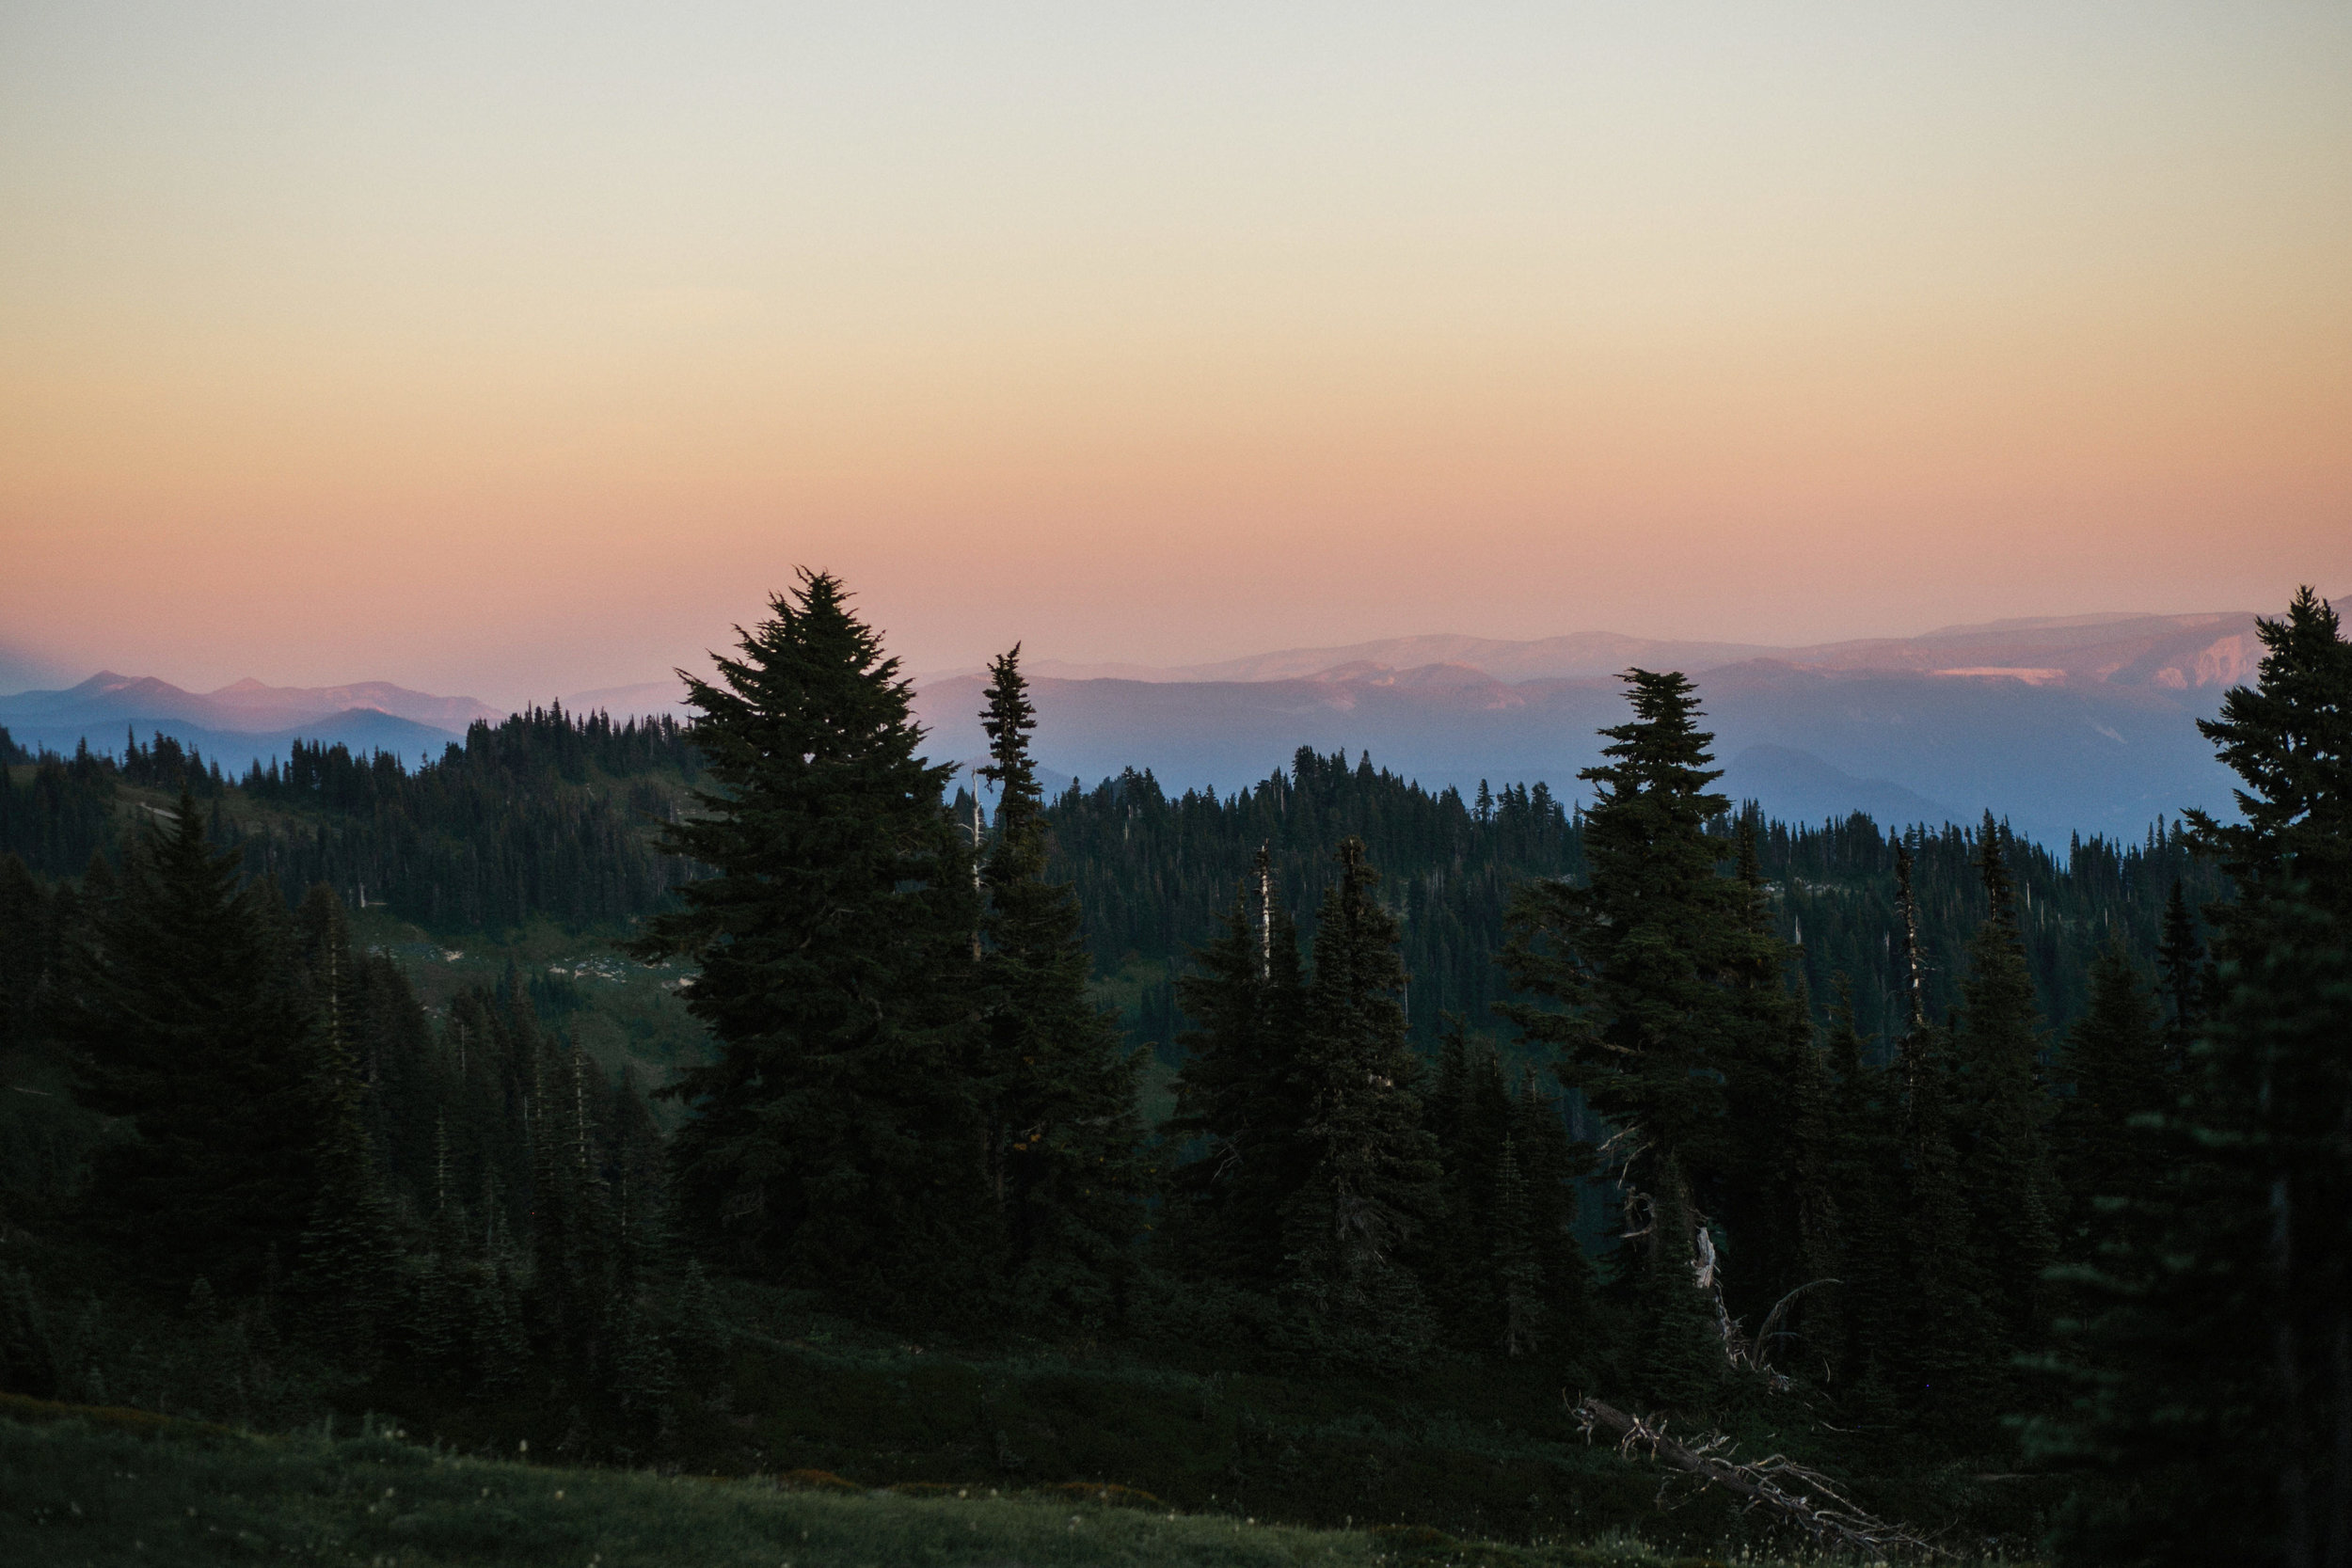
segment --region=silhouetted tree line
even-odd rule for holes
[[[617,722],[605,714],[568,715],[557,705],[477,723],[437,762],[411,769],[389,752],[357,757],[344,745],[294,741],[285,763],[253,767],[232,786],[194,751],[159,733],[149,747],[131,738],[119,762],[79,750],[72,760],[45,755],[0,799],[0,847],[48,877],[77,874],[95,852],[117,854],[118,785],[189,796],[209,805],[208,832],[217,846],[242,847],[248,869],[293,889],[326,882],[352,903],[384,904],[404,918],[446,934],[511,929],[537,917],[577,929],[625,923],[656,908],[691,869],[653,850],[648,827],[674,812],[676,791],[699,776],[700,759],[684,728],[668,717]]]
[[[1423,1052],[1433,1049],[1449,1013],[1483,1022],[1508,986],[1495,962],[1513,890],[1524,880],[1585,875],[1587,824],[1541,784],[1482,788],[1469,802],[1452,788],[1433,793],[1389,771],[1301,749],[1291,768],[1232,796],[1194,789],[1171,800],[1149,772],[1129,772],[1082,791],[1074,784],[1047,807],[1051,876],[1075,885],[1096,970],[1109,975],[1136,960],[1162,967],[1163,978],[1149,978],[1129,1037],[1167,1048],[1186,1025],[1176,1003],[1176,971],[1264,847],[1277,892],[1311,936],[1316,906],[1334,869],[1329,845],[1360,836],[1384,872],[1383,901],[1399,919],[1409,984],[1405,999],[1411,1034]],[[1752,804],[1711,816],[1703,831],[1729,854],[1740,833],[1752,832],[1773,930],[1792,944],[1820,1023],[1827,1027],[1836,978],[1845,977],[1858,1026],[1889,1041],[1904,1027],[1906,969],[1897,949],[1897,858],[1909,855],[1926,1006],[1936,1017],[1959,1002],[1969,938],[1990,909],[1978,868],[1983,835],[1992,832],[2017,890],[2019,939],[2046,1018],[2064,1028],[2088,1008],[2093,958],[2115,937],[2141,962],[2153,962],[2171,890],[2177,882],[2192,906],[2223,896],[2228,883],[2218,865],[2196,857],[2176,827],[2157,823],[2139,845],[2075,839],[2062,855],[2010,834],[2004,824],[1887,830],[1861,814],[1812,827],[1765,820]],[[955,815],[968,824],[973,801],[959,790]]]
[[[2352,1312],[2344,1229],[2352,1209],[2352,651],[2332,610],[2307,592],[2262,633],[2266,657],[2205,730],[2242,782],[2239,823],[2195,814],[2130,848],[2074,845],[2064,867],[2002,831],[1778,832],[1722,797],[1694,688],[1678,673],[1638,671],[1575,819],[1533,791],[1470,805],[1312,753],[1248,797],[1163,799],[1139,777],[1044,806],[1017,649],[994,662],[984,716],[997,809],[976,823],[921,752],[907,685],[832,577],[808,574],[691,694],[706,786],[661,829],[659,852],[707,868],[628,945],[640,958],[686,958],[714,1055],[668,1088],[688,1117],[665,1148],[638,1100],[539,1028],[519,981],[463,997],[436,1032],[390,963],[352,954],[336,894],[318,887],[293,915],[221,847],[195,798],[74,887],[0,869],[11,1048],[62,1047],[80,1104],[115,1120],[83,1180],[41,1183],[39,1148],[8,1150],[14,1224],[77,1227],[160,1288],[230,1297],[397,1376],[494,1394],[526,1380],[620,1430],[653,1431],[707,1321],[684,1251],[888,1323],[1121,1337],[1223,1366],[1397,1377],[1468,1356],[1699,1423],[1744,1408],[1897,1470],[2013,1453],[2080,1478],[2053,1544],[2070,1560],[2327,1562],[2352,1547]],[[1138,1115],[1141,1058],[1089,997],[1088,879],[1057,879],[1052,838],[1068,820],[1067,864],[1105,867],[1152,832],[1169,863],[1104,929],[1148,933],[1148,911],[1222,876],[1219,904],[1180,976],[1175,1115],[1154,1135]],[[1509,984],[1493,1014],[1543,1072],[1515,1071],[1469,1022],[1441,1016],[1434,1053],[1412,1044],[1406,876],[1386,895],[1364,818],[1422,855],[1416,879],[1505,862],[1508,856],[1577,855],[1575,872],[1518,877],[1502,900],[1488,954]],[[1326,837],[1311,923],[1298,919],[1271,830],[1295,813]],[[72,1376],[42,1356],[32,1287],[19,1281],[1,1339],[14,1384]],[[1600,1200],[1614,1240],[1597,1258],[1576,1243],[1579,1203]],[[2049,1028],[2052,992],[2082,999],[2064,1031]],[[2231,897],[2197,897],[2201,865],[2225,876]],[[1865,1022],[1862,976],[1892,1027]],[[1582,1103],[1573,1139],[1554,1087]]]
[[[7,1055],[23,1067],[56,1055],[72,1101],[115,1130],[74,1149],[80,1168],[61,1170],[20,1114],[0,1126],[0,1225],[70,1237],[107,1257],[114,1276],[204,1317],[230,1312],[258,1350],[293,1345],[384,1386],[492,1399],[560,1386],[606,1434],[641,1441],[661,1424],[680,1357],[697,1354],[699,1276],[673,1246],[662,1143],[629,1074],[604,1071],[537,1022],[519,976],[461,993],[437,1026],[389,958],[353,949],[342,898],[319,884],[291,912],[268,879],[244,877],[238,850],[214,847],[201,807],[185,795],[170,821],[140,830],[117,866],[101,857],[78,884],[41,885],[13,858],[0,862]],[[9,1387],[45,1397],[93,1395],[108,1384],[103,1352],[77,1362],[39,1320],[34,1306],[0,1355]]]

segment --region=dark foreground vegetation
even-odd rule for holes
[[[2352,1549],[2344,1228],[2352,1101],[2352,645],[2309,594],[2265,631],[2269,657],[2208,731],[2246,784],[2241,824],[2201,818],[2052,857],[2001,828],[1788,830],[1717,796],[1695,692],[1678,674],[1641,672],[1580,812],[1538,785],[1458,798],[1314,754],[1242,796],[1168,795],[1141,775],[1042,799],[1016,649],[993,672],[986,812],[922,754],[902,683],[834,580],[811,576],[722,665],[690,730],[534,713],[477,731],[431,768],[317,752],[234,784],[171,746],[14,763],[0,834],[0,1389],[288,1433],[378,1411],[438,1452],[749,1476],[825,1471],[850,1487],[1139,1488],[1179,1513],[1439,1531],[1545,1560],[1614,1530],[1683,1550],[2051,1548],[2069,1560],[2327,1562]],[[366,933],[395,918],[433,940],[526,947],[532,928],[621,936],[632,976],[666,976],[624,1029],[599,1011],[603,969],[421,970]],[[27,1455],[97,1440],[87,1419],[7,1439]],[[613,1498],[671,1496],[644,1478],[612,1480]],[[66,1529],[48,1504],[8,1528]]]
[[[1371,1525],[1319,1531],[1228,1512],[1184,1512],[1143,1491],[1120,1486],[904,1483],[868,1489],[821,1470],[801,1470],[750,1481],[707,1476],[532,1466],[416,1442],[391,1423],[365,1418],[339,1437],[332,1423],[273,1438],[123,1410],[52,1405],[0,1397],[0,1547],[68,1568],[134,1562],[246,1563],[261,1560],[465,1568],[593,1562],[615,1568],[862,1567],[875,1563],[1128,1565],[1132,1568],[1730,1568],[1722,1557],[1664,1552],[1631,1538],[1500,1542],[1458,1538],[1427,1527]],[[1797,1560],[1744,1555],[1752,1568]],[[1981,1560],[1958,1554],[1956,1568]]]

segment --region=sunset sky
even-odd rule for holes
[[[1169,662],[1429,630],[1525,638],[1583,629],[1798,641],[2084,610],[2277,609],[2298,580],[2352,592],[2352,5],[178,5],[15,2],[0,8],[0,690],[115,669],[199,686],[379,679],[506,701],[649,679],[722,640],[803,562],[840,571],[915,670],[965,664],[1019,638],[1042,657]]]

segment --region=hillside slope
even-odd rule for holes
[[[1630,1540],[1518,1545],[1464,1542],[1429,1528],[1303,1529],[1222,1514],[1180,1513],[1130,1488],[1071,1486],[1004,1495],[981,1486],[864,1490],[822,1473],[745,1481],[545,1467],[458,1455],[377,1433],[264,1438],[119,1410],[88,1410],[0,1396],[0,1550],[9,1560],[63,1564],[310,1562],[399,1564],[404,1568],[480,1568],[562,1563],[609,1568],[830,1568],[885,1563],[1239,1568],[1527,1564],[1583,1568],[1722,1568],[1712,1559],[1669,1556]],[[1776,1559],[1741,1554],[1740,1562],[1772,1568]]]

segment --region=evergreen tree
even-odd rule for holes
[[[470,1369],[473,1316],[470,1228],[464,1209],[454,1196],[447,1120],[443,1117],[437,1127],[436,1165],[427,1249],[417,1264],[414,1302],[405,1327],[411,1367],[427,1381],[457,1384]]]
[[[531,1288],[527,1298],[538,1334],[556,1359],[585,1372],[598,1368],[602,1357],[602,1337],[613,1301],[613,1224],[588,1109],[589,1073],[580,1053],[543,1037],[531,1102]]]
[[[1711,1227],[1700,1225],[1679,1163],[1660,1162],[1657,1191],[1638,1195],[1644,1199],[1631,1238],[1644,1246],[1629,1282],[1637,1323],[1638,1386],[1645,1395],[1676,1412],[1692,1413],[1708,1409],[1721,1399],[1731,1366],[1715,1307],[1714,1243]],[[1689,1216],[1687,1223],[1676,1224],[1676,1216]]]
[[[1499,1151],[1491,1227],[1493,1272],[1501,1321],[1500,1349],[1505,1356],[1516,1358],[1532,1354],[1542,1342],[1549,1324],[1544,1278],[1538,1257],[1536,1227],[1529,1187],[1518,1162],[1514,1140],[1506,1135]]]
[[[2062,1560],[2074,1563],[2308,1565],[2341,1560],[2352,1548],[2352,1390],[2344,1374],[2352,1334],[2352,1257],[2343,1245],[2344,1216],[2352,1211],[2352,1166],[2343,1132],[2352,1121],[2352,1081],[2344,1054],[2344,1020],[2352,1014],[2352,934],[2331,911],[2276,893],[2263,914],[2266,943],[2257,958],[2220,966],[2216,1017],[2192,1050],[2188,1093],[2149,1152],[2171,1176],[2136,1205],[2137,1225],[2156,1234],[2113,1249],[2083,1279],[2102,1307],[2067,1355],[2077,1394],[2067,1415],[2028,1428],[2028,1450],[2044,1463],[2089,1472],[2056,1535]]]
[[[1491,1354],[1509,1340],[1507,1291],[1499,1270],[1504,1229],[1500,1212],[1502,1152],[1513,1135],[1513,1106],[1499,1057],[1491,1046],[1470,1047],[1459,1019],[1451,1019],[1441,1039],[1437,1070],[1424,1101],[1424,1118],[1438,1162],[1438,1223],[1423,1250],[1427,1293],[1438,1326],[1459,1348],[1476,1354]],[[1533,1216],[1523,1212],[1515,1223],[1521,1227],[1515,1243],[1533,1249]],[[1518,1200],[1524,1212],[1529,1196],[1521,1175]]]
[[[1184,1151],[1168,1181],[1169,1249],[1185,1271],[1270,1293],[1287,1277],[1280,1215],[1282,1206],[1304,1180],[1306,1091],[1298,1057],[1306,1013],[1306,994],[1295,924],[1279,900],[1263,849],[1256,875],[1246,878],[1215,939],[1194,952],[1192,972],[1177,980],[1176,995],[1184,1014],[1200,1025],[1177,1037],[1184,1058],[1173,1086],[1176,1113],[1164,1126],[1168,1142]]]
[[[1610,1156],[1645,1215],[1623,1268],[1636,1279],[1656,1336],[1646,1354],[1654,1386],[1686,1402],[1711,1388],[1726,1352],[1713,1320],[1712,1289],[1696,1289],[1698,1234],[1706,1223],[1695,1185],[1712,1181],[1731,1162],[1723,1084],[1742,1063],[1742,1027],[1728,983],[1754,956],[1750,917],[1755,890],[1717,874],[1724,846],[1705,830],[1729,804],[1711,790],[1710,736],[1697,729],[1695,691],[1680,673],[1629,673],[1634,720],[1605,730],[1604,764],[1580,773],[1598,789],[1583,820],[1588,882],[1530,881],[1514,896],[1502,961],[1517,989],[1542,1000],[1500,1007],[1531,1039],[1559,1053],[1559,1075],[1616,1129]]]
[[[2218,860],[2237,888],[2237,901],[2207,911],[2221,927],[2225,955],[2251,961],[2266,939],[2259,932],[2266,902],[2273,897],[2315,903],[2343,916],[2352,916],[2352,793],[2344,784],[2352,768],[2352,642],[2345,641],[2337,611],[2307,587],[2299,590],[2283,620],[2257,623],[2265,652],[2254,686],[2234,687],[2225,695],[2219,719],[2198,721],[2201,732],[2216,744],[2219,757],[2244,783],[2233,794],[2244,822],[2224,825],[2201,810],[2186,811],[2187,839],[2196,852]]]
[[[311,1322],[351,1355],[369,1356],[395,1309],[397,1259],[391,1210],[380,1181],[376,1153],[368,1135],[359,1065],[351,1041],[360,974],[350,949],[347,918],[336,892],[321,883],[311,889],[294,921],[300,958],[310,993],[311,1082],[318,1143],[312,1158],[316,1182],[296,1255],[297,1280]]]
[[[420,1213],[430,1214],[434,1206],[422,1199],[439,1162],[438,1141],[457,1090],[441,1042],[435,1039],[431,1021],[401,964],[386,952],[357,955],[357,975],[345,1024],[360,1095],[359,1111],[389,1192],[405,1192]]]
[[[1970,1200],[1988,1302],[2010,1347],[2036,1343],[2042,1303],[2042,1275],[2056,1258],[2059,1199],[2052,1178],[2047,1143],[2048,1100],[2039,1077],[2040,1022],[2020,934],[2014,891],[2004,853],[2004,833],[1987,813],[1979,834],[1979,861],[1990,912],[1969,945],[1962,1027],[1956,1037],[1962,1178]]]
[[[1829,1353],[1843,1336],[1839,1303],[1830,1288],[1841,1278],[1843,1204],[1832,1171],[1833,1088],[1822,1052],[1816,1043],[1809,998],[1801,976],[1794,995],[1773,990],[1774,1033],[1765,1036],[1760,1059],[1751,1070],[1748,1108],[1772,1130],[1750,1144],[1761,1156],[1742,1179],[1745,1187],[1763,1198],[1762,1211],[1748,1226],[1748,1271],[1758,1278],[1745,1292],[1726,1292],[1745,1320],[1761,1323],[1784,1299],[1790,1302],[1778,1332]],[[1757,1344],[1758,1355],[1777,1361],[1781,1343]]]
[[[2164,1022],[2167,1049],[2176,1067],[2201,1012],[2204,952],[2179,878],[2171,882],[2163,915],[2157,956],[2158,988],[2169,1009]]]
[[[1751,801],[1734,822],[1734,880],[1740,891],[1741,923],[1727,955],[1734,1035],[1726,1091],[1730,1148],[1718,1207],[1737,1248],[1734,1269],[1719,1268],[1731,1309],[1749,1322],[1761,1322],[1788,1293],[1834,1276],[1837,1217],[1826,1166],[1828,1083],[1814,1034],[1810,998],[1797,951],[1777,936],[1759,860],[1760,814]],[[1811,1291],[1797,1299],[1787,1331],[1830,1332],[1820,1320],[1836,1313],[1834,1298]],[[1784,977],[1794,971],[1793,992]]]
[[[473,1272],[474,1292],[473,1351],[475,1373],[484,1391],[496,1395],[511,1391],[522,1383],[528,1367],[530,1351],[521,1287],[516,1263],[506,1249],[492,1245],[486,1266]]]
[[[2010,1340],[1966,1181],[1952,1037],[1945,1028],[1924,1023],[1904,1040],[1908,1082],[1902,1256],[1907,1291],[1900,1336],[1889,1355],[1889,1382],[1914,1428],[1964,1452],[1993,1439]]]
[[[2072,1562],[2318,1564],[2352,1555],[2352,1282],[2342,1217],[2352,1211],[2352,1170],[2344,1133],[2352,1123],[2352,1081],[2342,1046],[2352,1010],[2352,656],[2332,609],[2303,589],[2282,621],[2260,624],[2265,650],[2255,685],[2229,692],[2220,720],[2200,726],[2240,779],[2241,825],[2189,812],[2189,844],[2222,861],[2237,889],[2236,902],[2208,909],[2219,927],[2211,1021],[2192,1045],[2177,1110],[2163,1118],[2150,1164],[2167,1174],[2137,1206],[2137,1222],[2083,1283],[2099,1307],[2069,1357],[2079,1394],[2072,1410],[2031,1430],[2043,1460],[2078,1465],[2096,1478],[2076,1496],[2057,1543]]]
[[[230,1291],[259,1290],[272,1263],[292,1260],[319,1187],[320,1117],[312,1026],[301,989],[289,974],[270,900],[259,887],[239,889],[236,851],[216,854],[207,846],[204,817],[184,794],[167,827],[151,828],[125,859],[119,879],[96,878],[87,935],[75,954],[60,1025],[77,1055],[76,1097],[90,1109],[128,1119],[136,1136],[100,1150],[87,1199],[88,1223],[119,1246],[131,1267],[174,1288],[200,1272]]]
[[[15,854],[0,854],[0,1049],[30,1037],[41,1006],[56,952],[56,914],[49,895]]]
[[[1866,1390],[1873,1402],[1883,1400],[1892,1361],[1893,1340],[1907,1308],[1899,1214],[1901,1169],[1900,1107],[1891,1075],[1870,1064],[1853,1016],[1851,989],[1840,975],[1825,1053],[1834,1083],[1830,1095],[1825,1163],[1837,1214],[1834,1318],[1824,1313],[1809,1347],[1833,1362],[1845,1384]]]
[[[1577,1204],[1575,1181],[1586,1165],[1569,1143],[1555,1100],[1542,1093],[1531,1066],[1514,1091],[1491,1045],[1471,1045],[1459,1019],[1449,1019],[1423,1108],[1438,1162],[1438,1212],[1440,1217],[1418,1253],[1426,1294],[1440,1334],[1466,1354],[1512,1357],[1568,1351],[1589,1326],[1591,1271],[1574,1233]]]
[[[634,1066],[626,1066],[612,1084],[604,1118],[606,1176],[614,1229],[612,1252],[616,1290],[628,1294],[657,1280],[668,1271],[671,1244],[665,1143],[639,1089]]]
[[[987,1009],[986,1075],[993,1116],[990,1159],[1008,1238],[1013,1309],[1028,1322],[1095,1324],[1119,1316],[1143,1219],[1145,1179],[1136,1089],[1143,1057],[1125,1049],[1116,1022],[1086,994],[1090,961],[1079,938],[1080,914],[1069,885],[1045,880],[1047,847],[1026,733],[1036,725],[1016,648],[993,662],[983,720],[992,759],[980,772],[999,788],[994,837],[982,870],[988,901],[979,979]]]
[[[1539,1348],[1560,1354],[1578,1354],[1592,1329],[1593,1270],[1576,1235],[1579,1202],[1578,1180],[1589,1170],[1589,1149],[1571,1143],[1556,1099],[1542,1090],[1534,1067],[1525,1069],[1511,1106],[1510,1141],[1526,1186],[1530,1243],[1540,1284],[1541,1313],[1535,1337]]]
[[[2159,1175],[2150,1140],[2133,1125],[2136,1118],[2154,1115],[2166,1107],[2164,1051],[2154,1006],[2142,976],[2119,941],[2104,950],[2092,975],[2092,1008],[2072,1030],[2059,1064],[2060,1078],[2072,1092],[2060,1101],[2052,1125],[2054,1155],[2060,1188],[2069,1205],[2062,1254],[2077,1263],[2094,1259],[2112,1227],[2102,1217],[2123,1200],[2146,1192]]]
[[[698,815],[664,828],[661,847],[713,869],[679,892],[684,908],[655,916],[630,951],[646,959],[681,955],[700,965],[687,1003],[718,1041],[719,1060],[688,1071],[673,1088],[696,1113],[675,1138],[682,1209],[691,1227],[744,1264],[903,1315],[943,1311],[966,1300],[990,1254],[979,1092],[975,1081],[970,936],[978,921],[968,860],[940,802],[950,771],[916,755],[922,734],[909,717],[911,688],[831,575],[804,573],[793,594],[771,599],[773,618],[740,635],[740,657],[720,658],[718,684],[684,676],[699,717],[691,731],[713,787],[696,792]]]
[[[1283,1230],[1292,1259],[1291,1294],[1302,1317],[1305,1343],[1320,1357],[1392,1371],[1412,1366],[1425,1352],[1431,1333],[1425,1304],[1406,1251],[1435,1212],[1438,1171],[1434,1141],[1423,1128],[1415,1088],[1419,1065],[1406,1041],[1400,994],[1407,979],[1396,954],[1399,926],[1373,895],[1378,879],[1353,837],[1340,846],[1341,875],[1320,911],[1300,1066],[1309,1103],[1300,1136],[1306,1158],[1305,1181],[1284,1205]]]

